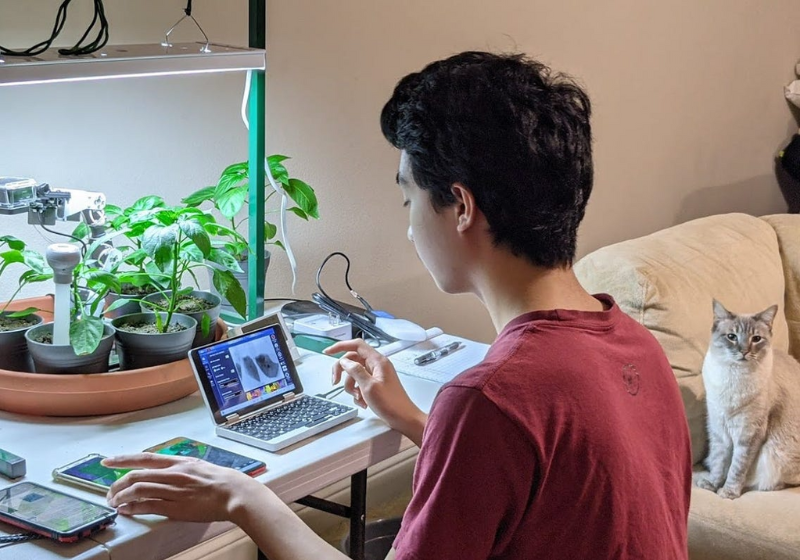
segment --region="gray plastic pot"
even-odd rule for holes
[[[129,302],[109,312],[105,312],[103,315],[109,319],[114,319],[129,314],[138,313],[141,309],[138,301],[127,301]],[[139,299],[142,296],[136,295],[118,294],[109,292],[105,297],[106,303],[109,307],[114,302],[120,299],[127,300]]]
[[[56,345],[38,342],[33,338],[42,333],[52,333],[53,324],[49,323],[33,327],[25,332],[28,349],[32,357],[35,373],[62,374],[87,374],[108,372],[109,368],[109,356],[113,346],[115,329],[109,325],[104,325],[104,333],[99,345],[93,353],[85,355],[76,355],[71,345]]]
[[[0,332],[0,369],[23,372],[34,372],[34,367],[32,359],[29,352],[25,336],[25,332],[31,328],[42,323],[44,318],[34,314],[27,317],[30,321],[29,325],[13,330]],[[0,314],[1,317],[6,314]]]
[[[122,370],[136,369],[169,363],[186,358],[194,337],[197,323],[193,318],[182,314],[172,314],[172,324],[176,323],[186,327],[184,330],[172,333],[143,333],[129,332],[122,330],[125,325],[138,323],[155,324],[155,313],[149,312],[143,312],[123,316],[113,320],[112,324],[116,329],[116,348]],[[161,313],[162,319],[166,320],[167,313]]]
[[[195,290],[187,295],[212,303],[213,307],[199,312],[189,313],[181,313],[193,318],[197,322],[196,333],[191,346],[193,348],[207,344],[214,341],[216,326],[216,322],[220,315],[221,309],[221,299],[219,296],[207,291]],[[158,293],[149,295],[144,298],[145,301],[157,301],[172,294],[170,289],[162,293]],[[209,329],[207,334],[203,334],[201,326],[204,315],[208,315],[210,319]],[[140,308],[144,312],[151,311],[143,301]]]

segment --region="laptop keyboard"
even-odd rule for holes
[[[296,429],[305,427],[310,428],[335,417],[350,411],[351,407],[315,397],[303,396],[276,408],[246,419],[226,428],[232,431],[268,441]]]

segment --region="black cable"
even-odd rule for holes
[[[22,50],[13,50],[0,46],[0,54],[8,56],[35,56],[47,50],[63,29],[66,19],[68,6],[72,0],[63,0],[58,9],[53,29],[49,38],[26,49]]]
[[[109,40],[109,26],[104,9],[103,0],[93,0],[94,6],[94,12],[93,19],[81,38],[73,47],[59,49],[58,53],[62,55],[87,55],[103,48]],[[58,9],[55,22],[49,38],[24,50],[13,50],[0,46],[0,55],[13,56],[36,56],[49,49],[63,29],[67,16],[67,9],[72,0],[63,0]],[[100,28],[95,39],[86,45],[81,45],[95,26],[99,19]]]
[[[333,256],[340,256],[345,259],[347,264],[344,277],[345,283],[352,296],[359,300],[369,314],[374,311],[370,304],[353,289],[349,282],[349,272],[351,263],[346,254],[337,251],[330,254],[324,259],[317,271],[316,276],[316,284],[321,294],[327,298],[333,300],[325,291],[322,287],[321,284],[320,276],[324,266]]]
[[[80,243],[82,247],[81,252],[82,258],[85,258],[88,249],[86,243],[81,239],[70,234],[65,233],[52,230],[45,226],[44,221],[43,223],[42,213],[37,213],[39,218],[40,226],[46,231],[52,234],[67,237],[76,241]]]
[[[71,49],[59,49],[59,54],[64,55],[87,55],[101,49],[107,44],[109,36],[108,29],[108,21],[106,17],[102,0],[93,0],[94,4],[94,13],[93,18],[80,40]],[[100,23],[100,29],[96,38],[89,44],[82,46],[81,45],[95,25],[99,19]]]
[[[21,533],[5,535],[0,535],[0,544],[8,545],[26,542],[43,538],[43,536],[32,532],[28,532],[24,533]]]

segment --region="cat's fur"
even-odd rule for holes
[[[714,321],[710,346],[705,358],[702,372],[706,393],[710,450],[706,462],[709,472],[699,475],[695,482],[699,487],[714,491],[723,498],[735,499],[746,489],[775,490],[791,485],[800,485],[800,364],[785,352],[772,348],[772,325],[778,309],[777,305],[754,315],[736,315],[714,300]]]

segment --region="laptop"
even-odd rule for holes
[[[216,435],[270,451],[276,451],[358,416],[357,408],[319,397],[305,394],[289,350],[284,332],[278,322],[235,337],[218,341],[190,350],[189,359],[205,402],[216,425]]]

